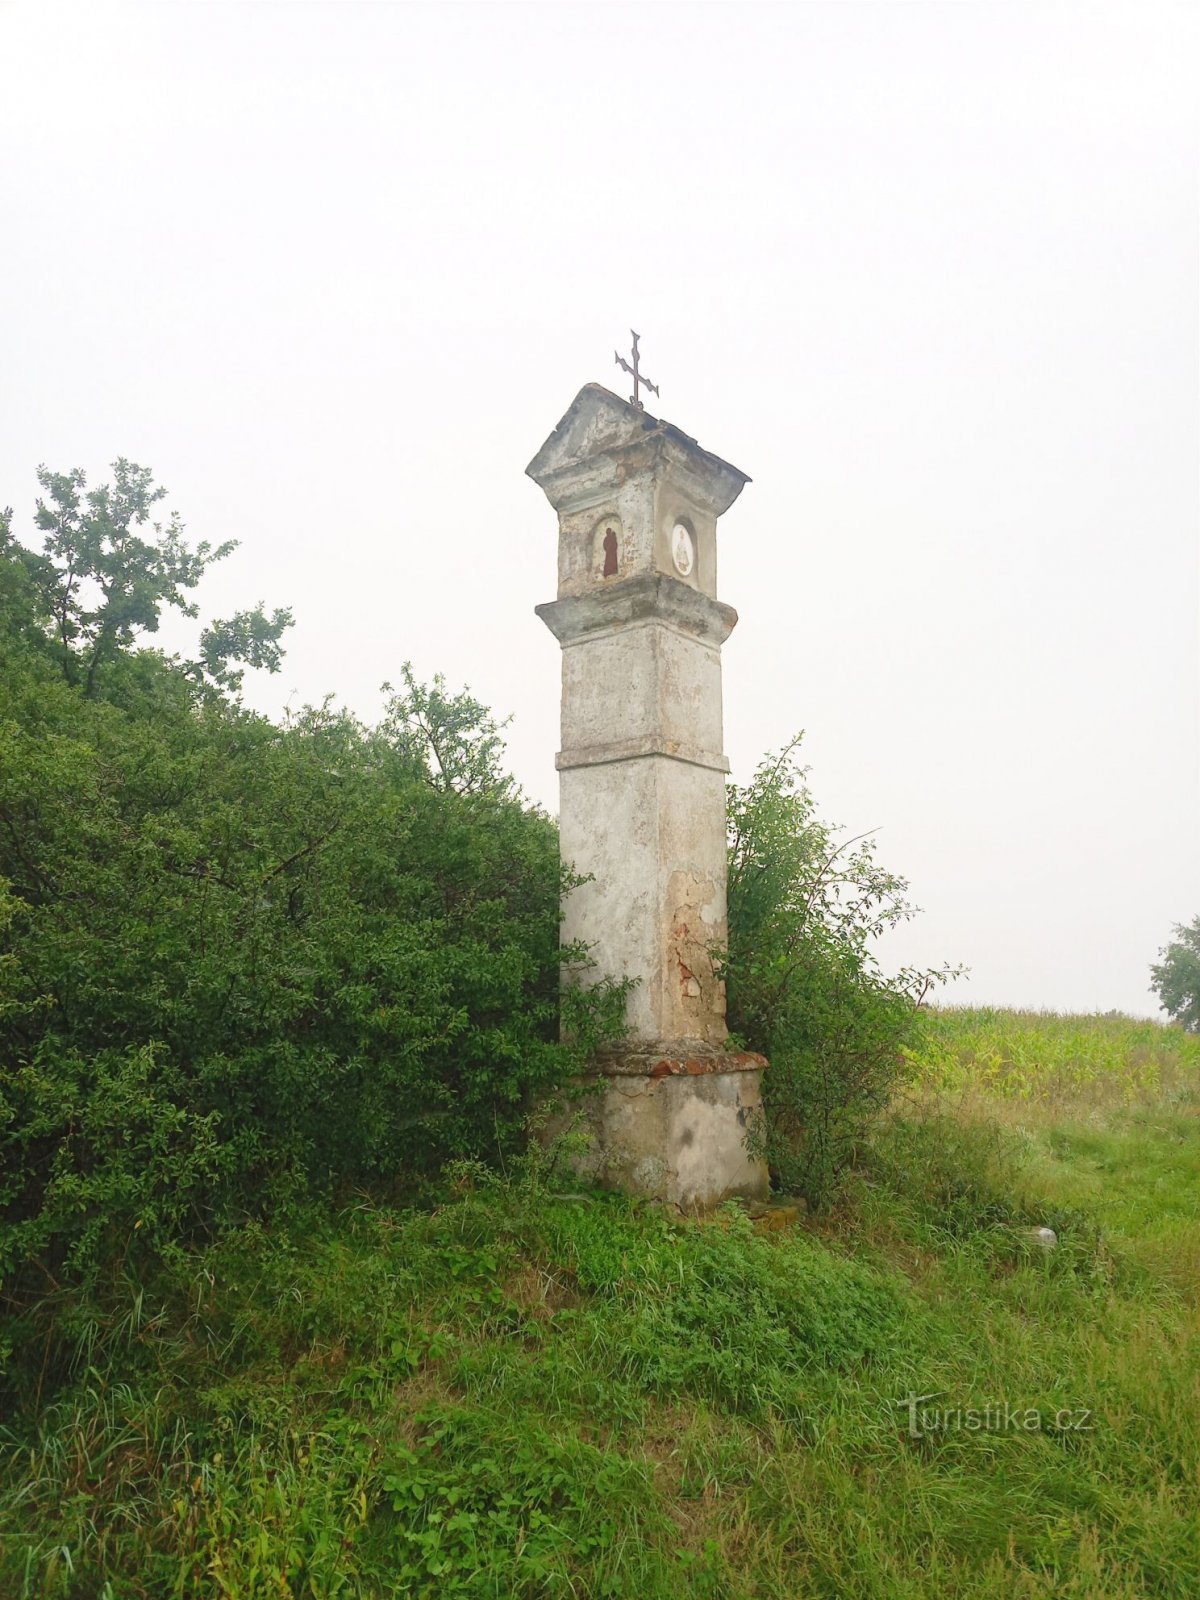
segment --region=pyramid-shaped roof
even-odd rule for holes
[[[556,505],[555,489],[580,475],[591,478],[602,472],[607,461],[615,470],[621,462],[632,465],[631,458],[650,462],[665,453],[694,480],[700,479],[717,516],[729,507],[750,477],[701,446],[673,424],[654,417],[597,383],[589,383],[580,390],[569,408],[525,470]]]

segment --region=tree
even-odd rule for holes
[[[166,498],[166,489],[155,485],[151,471],[120,457],[112,466],[113,482],[86,491],[86,474],[78,468],[64,474],[38,468],[38,480],[46,495],[37,499],[35,522],[45,535],[42,554],[19,550],[25,574],[37,600],[41,625],[54,642],[63,675],[92,699],[104,665],[130,648],[141,634],[156,632],[164,606],[193,618],[198,609],[188,597],[210,565],[235,550],[236,541],[188,546],[178,512],[164,523],[152,521],[153,508]],[[268,616],[261,604],[226,621],[215,621],[201,636],[201,660],[186,665],[194,677],[236,691],[242,674],[229,668],[235,660],[277,671],[281,658],[279,640],[293,618],[284,608]]]
[[[1152,986],[1169,1016],[1190,1032],[1200,1032],[1200,916],[1189,925],[1176,925],[1173,930],[1177,938],[1159,951],[1164,960],[1151,966]]]
[[[503,730],[510,719],[497,723],[491,712],[464,689],[454,696],[448,693],[443,675],[436,674],[431,685],[419,684],[409,661],[402,665],[403,690],[395,693],[389,683],[382,686],[389,695],[379,732],[437,789],[463,794],[513,795],[516,789],[510,776],[503,771]]]
[[[47,629],[48,613],[44,596],[32,574],[41,559],[22,547],[13,535],[11,527],[12,510],[6,507],[0,514],[0,617],[4,621],[0,637],[0,649],[26,654],[30,649],[45,655],[49,644]]]

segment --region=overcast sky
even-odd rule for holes
[[[29,539],[37,463],[103,476],[118,454],[152,467],[195,539],[243,541],[200,594],[209,615],[261,599],[297,613],[283,674],[252,686],[252,703],[272,712],[332,693],[369,718],[405,658],[513,715],[510,760],[528,792],[555,810],[559,649],[532,609],[555,593],[556,518],[523,469],[585,381],[626,389],[612,356],[636,326],[664,415],[754,478],[720,527],[721,593],[742,618],[725,651],[726,744],[738,779],[800,727],[822,811],[855,830],[879,826],[880,858],[908,876],[925,916],[891,941],[890,960],[968,963],[957,1001],[1154,1012],[1147,968],[1174,923],[1200,914],[1200,581],[1198,577],[1197,16],[1194,6],[1005,4],[617,5],[92,4],[0,6],[0,495]]]

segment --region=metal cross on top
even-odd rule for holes
[[[639,367],[639,334],[631,329],[632,344],[632,366],[614,350],[615,362],[626,372],[633,376],[634,391],[630,402],[639,409],[644,409],[639,393],[639,388],[643,387],[651,391],[656,397],[660,395],[658,386],[640,374]]]

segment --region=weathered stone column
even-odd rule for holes
[[[760,1108],[762,1058],[726,1049],[725,995],[713,961],[726,942],[726,846],[720,650],[738,615],[716,598],[716,524],[749,479],[690,438],[597,385],[587,385],[527,469],[559,515],[558,598],[536,610],[562,644],[560,827],[563,858],[592,880],[571,891],[565,902],[564,937],[591,945],[598,975],[637,979],[628,1003],[629,1040],[595,1063],[604,1091],[586,1102],[595,1142],[585,1165],[602,1182],[690,1207],[709,1207],[727,1196],[765,1194],[766,1170],[745,1151],[744,1133]]]

